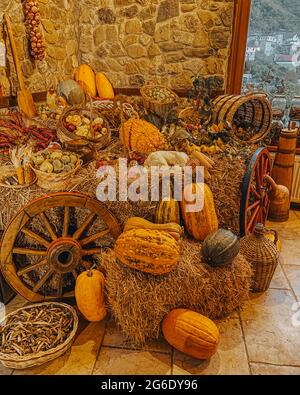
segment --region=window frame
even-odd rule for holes
[[[242,89],[243,76],[247,43],[249,24],[250,21],[251,7],[252,0],[234,0],[234,11],[232,31],[232,38],[228,63],[226,90],[226,94],[240,94]]]

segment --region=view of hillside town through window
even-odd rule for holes
[[[284,96],[286,101],[286,107],[289,108],[294,97],[300,94],[300,0],[252,0],[252,5],[250,23],[246,53],[246,58],[243,82],[243,91],[260,90],[267,92],[271,99],[280,95]]]

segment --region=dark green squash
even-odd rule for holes
[[[237,255],[238,255],[240,247],[238,237],[229,230],[224,229],[220,229],[210,234],[204,240],[202,248],[202,252],[205,262],[211,266],[215,267],[218,266],[222,266],[230,264]]]

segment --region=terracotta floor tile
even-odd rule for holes
[[[143,374],[148,375],[152,374],[155,375],[163,375],[170,374],[171,370],[171,356],[163,353],[159,353],[140,350],[129,350],[104,347],[104,345],[101,349],[93,374],[96,375],[139,375]]]
[[[107,324],[105,335],[103,341],[103,346],[111,346],[119,348],[138,349],[142,348],[133,346],[130,343],[122,333],[121,329],[117,325],[113,319],[110,319]],[[154,341],[147,342],[147,343],[142,349],[149,351],[154,351],[167,353],[171,353],[172,349],[162,337],[160,340]]]
[[[217,374],[221,375],[240,374],[249,374],[249,369],[246,351],[239,319],[228,319],[218,324],[220,332],[220,342],[217,353],[209,360],[205,361],[201,361],[190,357],[178,351],[174,350],[173,365],[173,369],[172,374],[177,375],[185,374],[202,375]]]
[[[289,283],[288,282],[282,269],[281,264],[278,264],[272,280],[270,286],[270,288],[281,289],[290,289]]]
[[[241,316],[250,362],[263,362],[281,365],[300,365],[300,326],[297,327],[293,325],[293,317],[296,313],[292,311],[292,307],[295,306],[295,299],[291,291],[287,290],[270,289],[265,293],[252,295],[251,300],[247,302],[241,312]]]
[[[74,374],[91,375],[95,365],[104,334],[105,328],[105,321],[94,323],[89,323],[86,327],[75,340],[71,350],[70,350],[62,356],[46,364],[36,367],[23,370],[15,370],[13,374],[20,375],[32,374],[37,375],[70,375]]]
[[[300,238],[300,218],[298,213],[293,211],[291,211],[289,220],[284,222],[275,222],[267,221],[266,227],[277,230],[279,232],[279,236],[281,240],[294,240],[298,238]]]
[[[0,361],[0,376],[3,375],[11,375],[12,373],[12,369],[6,368],[5,365],[4,367]]]
[[[299,236],[298,240],[290,240],[286,239],[282,240],[282,252],[281,252],[283,260],[282,259],[283,265],[289,264],[287,265],[300,265],[300,233]]]
[[[299,266],[295,265],[290,265],[286,264],[284,267],[284,270],[290,283],[292,288],[296,295],[299,300],[300,298],[300,264]]]
[[[273,365],[258,363],[250,363],[251,371],[253,375],[300,375],[300,366],[298,367],[289,366]]]

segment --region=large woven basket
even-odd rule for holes
[[[175,92],[174,92],[166,86],[146,84],[140,90],[143,101],[145,109],[149,110],[153,112],[163,118],[177,105],[179,99]],[[171,97],[168,99],[163,101],[157,100],[151,97],[151,92],[155,89],[160,89],[164,91],[169,93]]]
[[[218,124],[221,122],[229,122],[232,126],[238,128],[242,124],[251,125],[254,131],[253,134],[250,138],[244,138],[249,142],[254,143],[262,140],[270,131],[272,123],[272,110],[271,105],[266,95],[261,93],[251,93],[244,95],[223,95],[216,98],[213,102],[214,106],[213,115],[213,119],[214,123]],[[242,140],[235,135],[232,135],[238,140]]]
[[[72,313],[73,319],[73,327],[67,339],[61,344],[52,349],[49,350],[23,356],[17,356],[5,353],[0,352],[0,360],[4,366],[13,369],[23,369],[35,366],[38,366],[50,361],[64,354],[72,345],[78,326],[78,317],[76,312],[74,308],[68,305],[63,303],[51,302],[42,302],[44,303],[35,304],[34,306],[47,306],[50,304],[63,308],[67,310]],[[6,318],[16,315],[17,317],[17,313],[24,310],[32,308],[33,304],[19,309],[12,313],[7,315],[0,323],[0,326],[5,325]]]
[[[102,149],[106,147],[110,144],[111,138],[111,132],[109,124],[107,120],[103,115],[99,109],[95,108],[91,108],[80,106],[73,106],[68,108],[63,112],[61,116],[58,124],[57,135],[59,139],[62,143],[66,143],[72,140],[75,140],[79,138],[87,140],[87,142],[93,144],[96,149]],[[82,115],[92,120],[98,117],[104,118],[104,125],[107,129],[107,133],[103,136],[97,139],[90,139],[78,136],[74,133],[70,132],[66,127],[66,118],[70,115]]]
[[[83,162],[79,159],[74,169],[68,172],[64,173],[48,173],[41,171],[37,169],[32,166],[31,167],[36,175],[37,179],[37,185],[42,188],[48,190],[55,192],[69,189],[72,183],[76,183],[76,178],[74,177],[77,172],[81,167]]]

